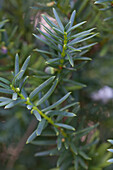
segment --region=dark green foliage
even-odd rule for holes
[[[22,169],[26,170],[34,169],[45,170],[57,166],[56,170],[80,170],[87,169],[92,170],[96,169],[101,170],[110,164],[106,161],[111,158],[111,153],[107,151],[109,144],[105,143],[106,139],[112,137],[112,117],[110,117],[112,110],[100,103],[92,100],[91,93],[103,86],[109,83],[103,77],[100,65],[104,66],[113,63],[110,57],[112,53],[112,27],[110,22],[107,24],[101,21],[106,18],[107,14],[100,12],[98,8],[92,1],[86,0],[79,0],[75,1],[71,0],[61,1],[45,1],[40,3],[39,1],[23,1],[5,0],[1,6],[3,11],[7,11],[4,18],[8,18],[9,20],[4,20],[0,22],[1,44],[1,51],[0,86],[0,92],[2,97],[0,97],[0,127],[2,127],[0,141],[1,150],[5,151],[4,147],[8,148],[8,152],[9,157],[4,158],[5,162],[3,168],[7,165],[9,169],[14,168],[15,170]],[[28,125],[32,129],[24,142],[31,144],[25,146],[25,150],[17,156],[19,160],[14,160],[14,166],[11,162],[10,155],[12,155],[10,151],[10,147],[15,150],[15,146],[22,137]],[[112,1],[95,1],[99,4],[104,4],[112,10]],[[54,22],[46,13],[53,17],[51,10],[52,10],[55,18]],[[31,122],[32,117],[36,118],[34,123]],[[10,146],[10,143],[14,143],[14,147]],[[39,17],[37,22],[35,16]],[[44,156],[55,156],[50,158]],[[85,83],[89,86],[86,89]],[[29,127],[25,135],[29,132]],[[93,62],[91,58],[95,58]],[[99,78],[95,78],[98,74]],[[98,134],[97,127],[100,132]],[[41,17],[41,12],[44,12]],[[14,72],[10,73],[11,69]],[[32,38],[32,31],[34,36]],[[11,7],[9,10],[9,4]],[[94,32],[99,32],[99,34]],[[30,126],[30,121],[32,125]]]
[[[106,6],[103,8],[101,8],[102,11],[111,10],[109,9],[113,10],[113,0],[99,0],[94,2],[96,3],[94,4],[100,4]],[[106,21],[113,18],[113,15],[111,15],[111,16],[106,18],[105,21]]]

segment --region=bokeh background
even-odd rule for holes
[[[62,21],[65,25],[69,18],[72,11],[76,9],[77,13],[75,23],[77,23],[85,20],[87,23],[76,31],[86,30],[95,27],[97,32],[99,32],[98,36],[88,41],[90,42],[99,42],[84,54],[86,55],[84,56],[92,58],[92,61],[86,63],[82,69],[78,69],[76,73],[73,75],[76,81],[80,82],[88,86],[82,89],[78,86],[76,86],[73,93],[77,101],[79,101],[81,108],[77,115],[78,117],[78,121],[85,128],[88,124],[92,125],[99,122],[98,130],[92,132],[100,142],[92,148],[91,154],[99,153],[98,162],[96,158],[94,162],[96,164],[100,163],[103,164],[101,168],[96,170],[113,170],[113,165],[106,166],[104,165],[107,154],[107,149],[109,146],[107,139],[113,139],[113,20],[104,21],[104,19],[112,14],[113,10],[105,11],[98,10],[103,6],[93,4],[95,0],[58,0],[54,1],[48,0],[0,0],[0,71],[0,77],[9,77],[13,69],[14,57],[17,52],[20,56],[20,65],[28,55],[32,55],[29,71],[31,75],[29,79],[29,85],[27,88],[28,92],[35,87],[41,82],[40,77],[36,79],[32,78],[32,74],[38,74],[38,70],[45,70],[46,67],[43,59],[39,54],[34,52],[33,49],[37,47],[42,49],[44,45],[38,41],[33,37],[32,33],[36,32],[36,27],[40,27],[39,21],[44,22],[40,14],[44,13],[50,17],[54,22],[52,8],[55,7]],[[39,157],[41,158],[34,157],[35,152],[40,150],[40,146],[29,145],[25,145],[26,139],[36,126],[34,121],[34,128],[32,125],[32,116],[23,108],[17,107],[9,110],[0,109],[0,169],[3,170],[8,169],[9,164],[13,163],[13,170],[49,170],[55,167],[56,163],[57,157]],[[5,19],[5,23],[1,22]],[[15,160],[11,160],[15,157]],[[89,136],[90,139],[91,134]]]

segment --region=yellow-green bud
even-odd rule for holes
[[[16,92],[20,92],[20,89],[18,88],[16,88]]]

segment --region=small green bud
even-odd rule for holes
[[[61,59],[60,62],[62,65],[64,63],[64,59]]]
[[[45,70],[46,73],[49,74],[54,74],[55,71],[53,67],[46,67]]]
[[[67,36],[67,32],[64,32],[64,36]]]
[[[30,100],[28,96],[27,98],[27,102],[30,102]]]
[[[20,88],[16,88],[16,92],[20,92]]]
[[[10,87],[12,88],[13,87],[11,83]]]
[[[32,115],[34,110],[34,109],[32,109],[31,112]]]

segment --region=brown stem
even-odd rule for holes
[[[13,152],[10,152],[10,156],[7,164],[7,168],[8,170],[12,170],[13,166],[14,166],[15,162],[18,158],[24,147],[24,145],[25,145],[28,138],[31,134],[35,128],[37,124],[37,123],[36,119],[33,119],[29,125],[26,132],[19,142],[17,146],[15,147],[17,148],[13,148]]]

